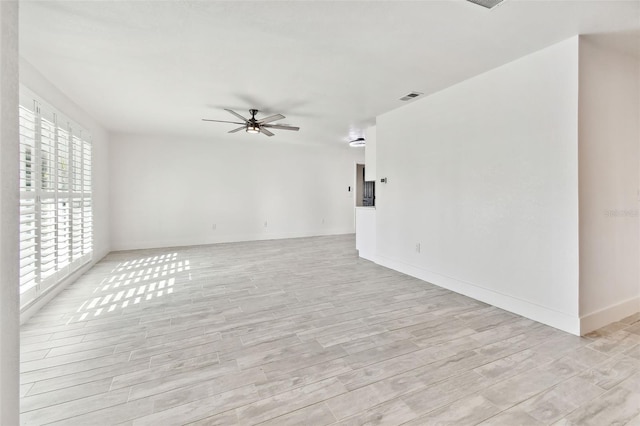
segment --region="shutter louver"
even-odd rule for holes
[[[82,139],[75,134],[72,139],[71,190],[73,199],[71,207],[72,217],[71,227],[72,229],[72,261],[77,261],[83,256],[83,200],[82,157]]]
[[[90,140],[84,138],[82,142],[83,150],[83,222],[84,226],[83,231],[83,240],[84,244],[83,249],[83,254],[91,253],[93,248],[93,216],[91,191],[92,185],[92,148]]]
[[[20,261],[20,282],[19,280],[21,298],[32,299],[35,295],[37,283],[37,257],[36,188],[36,175],[37,171],[36,164],[36,135],[35,114],[33,110],[20,106],[19,111],[20,163],[20,233],[19,237],[20,241],[19,253]]]
[[[43,280],[47,279],[53,275],[56,271],[56,211],[55,198],[41,198],[41,245],[40,255],[41,257],[41,275]]]

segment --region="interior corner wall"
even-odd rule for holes
[[[43,100],[89,131],[92,137],[92,181],[93,191],[94,249],[93,262],[97,261],[104,257],[110,250],[109,239],[109,220],[108,216],[109,188],[108,163],[109,155],[109,136],[106,130],[79,106],[62,92],[38,70],[21,57],[20,62],[20,82]]]
[[[362,150],[351,148],[347,145],[335,147],[316,144],[290,143],[267,139],[262,135],[235,134],[222,139],[120,134],[112,138],[110,168],[111,184],[110,211],[112,236],[111,245],[114,250],[193,245],[226,242],[354,233],[354,182],[356,162],[363,163],[364,157]]]
[[[377,175],[387,177],[388,183],[376,186],[377,262],[427,281],[574,334],[579,334],[578,299],[578,38],[574,37],[377,117]]]
[[[580,37],[579,58],[579,161],[580,257],[580,306],[581,330],[583,334],[640,311],[639,231],[638,204],[640,194],[638,185],[640,128],[639,121],[639,58],[610,49],[600,42],[598,36]]]

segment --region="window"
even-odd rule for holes
[[[91,138],[89,133],[40,100],[21,86],[19,112],[20,146],[20,290],[21,306],[26,306],[45,291],[91,260],[93,245],[93,226],[91,172]]]

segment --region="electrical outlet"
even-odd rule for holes
[[[417,253],[420,253],[421,252],[421,248],[420,243],[416,243],[415,249]]]
[[[212,224],[212,230],[214,230],[214,232],[217,228],[217,226],[214,222],[214,224]]]
[[[264,227],[266,228],[268,224],[266,220],[264,223]]]
[[[325,220],[323,217],[322,222],[322,224],[325,224]]]

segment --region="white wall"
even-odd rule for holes
[[[375,262],[376,256],[376,211],[375,207],[360,207],[356,209],[356,248],[360,257]]]
[[[14,1],[2,1],[0,5],[0,425],[19,425],[19,367],[20,363],[19,338],[19,216],[19,171],[18,163],[19,151],[18,116],[18,3]]]
[[[376,153],[377,139],[376,126],[371,126],[366,129],[365,134],[366,143],[365,148],[365,181],[376,181]]]
[[[89,131],[92,135],[93,163],[93,173],[94,233],[94,262],[99,260],[110,251],[109,240],[109,220],[108,216],[109,190],[109,177],[108,173],[109,153],[109,136],[106,130],[97,122],[49,81],[41,73],[21,57],[20,62],[20,83],[25,86],[49,104]]]
[[[377,118],[377,177],[388,177],[388,184],[376,184],[377,262],[439,285],[573,333],[579,334],[578,301],[578,123],[578,37],[570,39],[471,79]],[[416,253],[417,242],[422,249]]]
[[[112,237],[111,244],[114,250],[293,237],[354,232],[354,193],[347,190],[354,185],[355,162],[363,163],[363,153],[346,146],[333,147],[284,143],[258,135],[234,134],[221,140],[178,137],[157,137],[120,134],[112,137],[110,170],[111,182],[110,212]]]
[[[580,38],[579,141],[580,250],[580,315],[582,319],[582,332],[585,333],[640,310],[638,223],[638,168],[640,132],[639,127],[639,62],[636,58],[600,45],[597,35]]]

